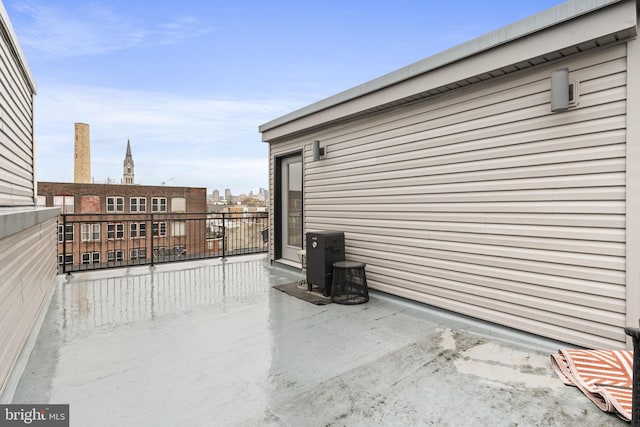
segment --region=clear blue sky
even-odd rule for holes
[[[563,2],[559,0],[514,1],[338,0],[319,1],[119,0],[3,0],[37,84],[35,107],[35,133],[38,146],[38,181],[73,181],[74,122],[91,124],[92,174],[96,182],[105,182],[107,178],[120,180],[127,139],[131,140],[137,183],[148,185],[160,184],[208,187],[208,191],[230,187],[235,195],[267,186],[268,145],[262,143],[256,127],[282,115]]]

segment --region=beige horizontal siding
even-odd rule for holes
[[[316,138],[327,151],[325,158],[313,163],[308,149],[305,156],[305,231],[334,230],[345,231],[347,258],[367,263],[368,284],[373,288],[487,320],[588,347],[624,348],[625,313],[626,45],[620,44],[459,89],[438,97],[387,110],[271,144],[272,179],[274,157],[307,146]],[[569,67],[571,80],[580,82],[579,106],[565,113],[551,114],[549,103],[549,75],[554,68]]]
[[[572,318],[556,313],[553,321],[547,321],[539,320],[538,312],[528,316],[522,311],[514,310],[506,304],[501,304],[499,300],[493,306],[490,300],[481,298],[472,298],[456,292],[441,293],[424,291],[425,284],[423,278],[418,282],[419,290],[417,291],[411,288],[412,283],[400,272],[399,276],[387,276],[378,281],[374,273],[367,275],[368,282],[378,290],[439,307],[470,316],[489,320],[496,323],[527,331],[533,331],[537,334],[550,338],[572,343],[590,343],[590,346],[598,348],[611,348],[620,347],[620,341],[624,341],[624,334],[619,327],[609,326],[620,321],[609,322],[605,324],[594,322],[582,316],[573,319],[573,324],[565,326],[565,321]],[[596,327],[599,333],[593,333]]]
[[[0,93],[0,158],[4,161],[0,162],[0,206],[22,206],[33,205],[35,180],[33,138],[33,95],[30,84],[21,70],[20,60],[9,47],[5,37],[0,37]],[[1,27],[0,32],[5,30]]]
[[[0,312],[0,393],[25,343],[41,310],[43,310],[47,295],[55,282],[57,261],[56,256],[56,218],[47,221],[14,234],[0,241]]]

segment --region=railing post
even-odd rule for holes
[[[65,274],[66,272],[66,221],[67,219],[65,214],[62,214],[63,222],[63,233],[62,242],[63,248],[62,269],[62,273]]]
[[[154,264],[154,245],[153,224],[153,215],[151,212],[150,216],[151,220],[150,221],[150,225],[149,230],[151,231],[150,236],[150,251],[151,265],[153,268]],[[158,228],[158,235],[159,233],[159,226]]]
[[[226,213],[222,212],[222,244],[223,248],[222,257],[224,260],[226,253],[226,221],[225,214]]]

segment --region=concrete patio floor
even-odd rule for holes
[[[275,290],[271,286],[298,281],[299,272],[269,265],[264,254],[228,259],[80,273],[61,278],[13,398],[13,403],[70,403],[71,426],[544,426],[606,426],[627,424],[614,416],[603,413],[576,388],[564,386],[550,367],[549,354],[567,345],[491,325],[373,292],[369,303],[355,306],[328,305],[316,306]]]

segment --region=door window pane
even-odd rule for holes
[[[288,192],[287,196],[288,200],[288,244],[291,246],[302,247],[302,162],[296,162],[288,164]]]

